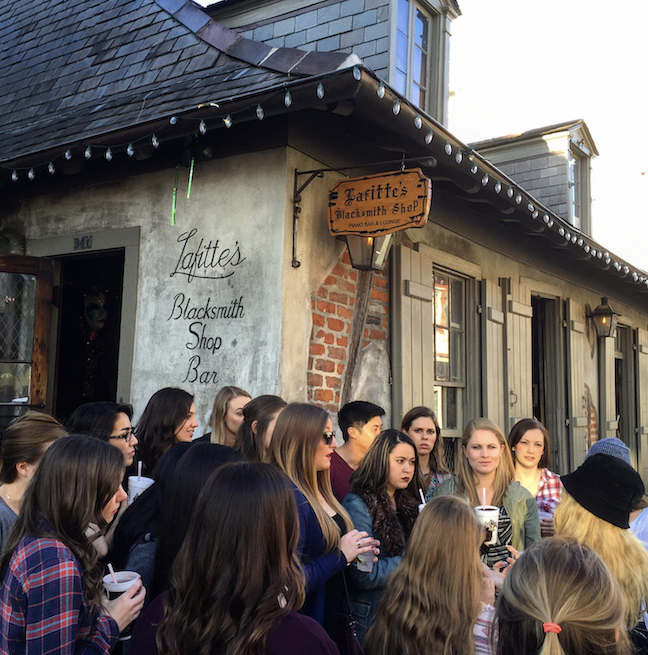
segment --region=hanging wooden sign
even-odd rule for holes
[[[419,168],[387,173],[383,173],[342,180],[329,192],[328,219],[331,236],[358,234],[368,236],[382,236],[396,231],[415,227],[420,228],[426,224],[431,206],[432,194],[432,184],[430,179],[424,176]]]

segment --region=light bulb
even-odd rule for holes
[[[50,174],[54,174],[55,170],[55,168],[52,162],[50,161],[48,164],[48,171]]]
[[[66,149],[65,156],[64,154],[66,160],[70,161],[72,157],[72,153],[70,149],[68,149],[67,151]]]
[[[172,116],[170,119],[170,123],[171,125],[175,125],[177,122],[177,118],[176,116]]]
[[[107,161],[111,161],[113,157],[112,150],[111,152],[111,148],[108,148],[105,153],[105,158]]]
[[[90,159],[92,155],[91,147],[89,145],[84,152],[84,156],[86,159]]]
[[[158,148],[160,144],[159,140],[156,136],[155,134],[154,134],[151,139],[151,142],[154,148]]]
[[[431,143],[434,137],[434,132],[431,130],[429,130],[425,137],[425,142],[428,146]]]
[[[377,90],[377,94],[380,99],[383,99],[385,95],[385,87],[383,82],[380,82],[379,86]]]
[[[199,126],[199,132],[204,135],[206,133],[207,129],[206,125],[204,120],[201,119]]]
[[[358,66],[354,66],[353,69],[353,77],[358,81],[360,81],[362,76],[362,74]]]
[[[392,108],[393,113],[394,115],[398,115],[399,114],[401,109],[401,105],[399,99],[395,98]]]
[[[13,170],[11,177],[12,181],[16,182],[19,178],[18,174],[16,170]]]
[[[322,83],[319,83],[316,90],[317,97],[320,99],[323,99],[325,92],[324,87]]]
[[[33,168],[31,168],[28,173],[28,176],[29,180],[33,180],[35,177],[35,172]]]
[[[129,144],[126,151],[128,156],[131,157],[133,156],[135,151],[133,146],[132,143],[129,143]]]
[[[500,181],[497,181],[494,187],[494,189],[496,193],[500,193],[502,188],[502,185]]]
[[[452,153],[452,147],[450,143],[448,142],[446,142],[444,149],[446,154],[449,155],[453,154]]]
[[[417,114],[414,119],[414,124],[417,129],[421,129],[423,124],[422,121],[421,117]]]
[[[290,107],[292,103],[292,98],[291,94],[289,90],[286,90],[285,93],[284,99],[284,103],[286,107]]]
[[[223,120],[224,123],[227,128],[229,128],[232,126],[233,122],[231,116],[228,114]]]
[[[258,119],[259,120],[263,120],[265,115],[263,108],[262,109],[261,105],[257,105],[256,111],[256,115]]]

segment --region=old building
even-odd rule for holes
[[[582,214],[580,224],[516,174],[517,158],[492,161],[444,129],[450,20],[459,14],[455,2],[388,2],[384,0],[224,2],[206,11],[186,0],[78,0],[60,4],[0,1],[4,67],[0,73],[0,208],[2,353],[0,379],[5,418],[35,404],[63,417],[86,399],[123,398],[141,412],[149,396],[162,386],[179,386],[194,392],[203,429],[216,391],[224,384],[238,384],[253,394],[278,393],[289,400],[313,400],[334,412],[344,400],[363,396],[385,405],[395,426],[406,409],[421,402],[433,406],[442,419],[449,457],[466,419],[487,415],[507,430],[515,419],[536,414],[552,432],[556,469],[565,471],[581,461],[590,440],[621,431],[643,472],[648,470],[648,281],[645,274],[589,237]],[[397,232],[383,273],[353,269],[345,244],[329,236],[327,214],[329,190],[343,177],[394,171],[420,168],[433,182],[432,209],[426,227]],[[605,295],[620,316],[616,338],[597,339],[590,314]]]

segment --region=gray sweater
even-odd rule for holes
[[[0,496],[0,552],[4,549],[7,539],[12,527],[18,517],[14,512]]]

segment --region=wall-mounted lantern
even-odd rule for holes
[[[616,330],[618,319],[621,315],[615,312],[608,303],[607,297],[602,297],[601,302],[589,315],[593,322],[598,338],[609,337],[614,337],[616,334]]]
[[[375,237],[370,236],[352,235],[347,235],[344,237],[346,241],[352,267],[361,270],[374,270],[381,271],[383,268],[390,250],[392,242],[392,234]]]
[[[329,231],[332,236],[346,240],[352,267],[361,270],[383,270],[392,242],[393,233],[399,230],[422,227],[426,224],[430,209],[432,196],[432,181],[423,175],[419,168],[341,180],[329,193]]]

